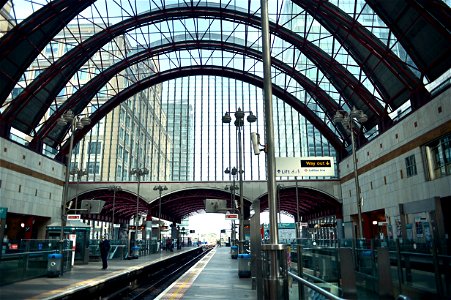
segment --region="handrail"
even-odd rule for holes
[[[338,300],[345,300],[345,298],[342,298],[335,295],[323,289],[304,279],[289,271],[288,270],[288,274],[302,284],[316,291],[327,298],[327,299]]]

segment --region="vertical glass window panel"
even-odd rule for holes
[[[78,143],[73,146],[72,153],[72,155],[75,155],[79,153],[80,149],[80,142]]]
[[[78,80],[83,81],[87,80],[89,78],[88,74],[88,70],[86,69],[81,69],[81,70],[77,72],[77,74]]]
[[[125,142],[126,146],[130,146],[130,136],[128,132],[126,132],[125,135]]]
[[[425,146],[428,167],[431,180],[439,178],[445,176],[451,175],[451,133],[437,140],[426,145]]]
[[[66,88],[64,87],[65,88],[61,89],[57,96],[57,97],[61,97],[66,95]]]
[[[96,104],[92,104],[91,107],[91,114],[98,110],[98,109],[100,105]]]
[[[57,105],[56,104],[52,104],[49,108],[49,116],[53,115],[57,109]]]
[[[100,172],[100,163],[98,162],[88,162],[87,164],[87,168],[88,174],[99,174]]]
[[[417,175],[417,170],[416,166],[415,155],[411,155],[411,156],[405,158],[406,167],[407,177],[411,177],[412,176]]]
[[[128,164],[129,156],[129,152],[126,150],[124,150],[124,164],[126,165]]]
[[[125,135],[125,131],[123,127],[120,127],[119,130],[119,140],[122,141],[124,140]]]
[[[12,98],[14,98],[18,96],[23,90],[23,88],[21,87],[17,87],[13,88],[13,89],[11,93]]]
[[[101,142],[89,142],[88,147],[88,154],[93,154],[97,155],[101,153]]]
[[[118,180],[122,180],[123,175],[122,172],[122,167],[121,165],[117,165],[116,174],[117,181]]]
[[[34,74],[34,78],[36,78],[44,71],[41,69],[35,69]]]
[[[118,145],[118,158],[121,159],[122,159],[124,153],[123,151],[123,147],[122,145]]]

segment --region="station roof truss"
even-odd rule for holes
[[[396,109],[409,100],[413,102],[413,107],[422,105],[430,98],[421,80],[425,76],[433,80],[450,67],[449,7],[440,1],[368,1],[360,13],[371,6],[386,23],[389,33],[398,37],[415,64],[409,65],[394,54],[391,47],[385,44],[356,20],[360,16],[352,16],[326,0],[294,0],[291,5],[296,5],[305,10],[289,19],[282,20],[280,12],[276,22],[270,22],[271,34],[290,45],[282,52],[298,50],[314,64],[332,84],[344,102],[329,106],[323,101],[320,106],[329,119],[322,125],[314,124],[323,133],[332,126],[330,118],[337,106],[342,108],[355,106],[366,113],[370,119],[363,125],[367,131],[378,125],[380,131],[392,125],[388,109]],[[249,27],[260,28],[259,8],[252,12],[250,0],[247,8],[234,7],[228,4],[193,1],[189,3],[166,5],[163,1],[150,10],[130,16],[123,12],[122,21],[104,28],[98,33],[80,43],[60,58],[55,60],[15,98],[5,104],[7,97],[29,66],[56,35],[87,7],[96,5],[95,1],[51,1],[19,24],[0,39],[0,83],[0,103],[5,105],[1,120],[2,136],[7,137],[11,127],[36,136],[31,146],[44,141],[53,145],[62,145],[64,134],[48,132],[51,125],[39,123],[60,91],[87,60],[93,56],[101,47],[116,37],[152,24],[188,19],[204,19],[226,21],[244,25],[247,31]],[[359,80],[334,58],[339,52],[328,54],[308,39],[308,31],[303,36],[285,26],[300,15],[312,17],[321,24],[348,53],[362,69],[377,92],[376,94],[367,89],[368,84]],[[86,103],[81,104],[71,97],[56,112],[55,118],[67,109],[80,110]],[[172,46],[174,51],[186,47],[186,43],[176,41],[174,33],[168,33],[166,47]],[[211,34],[207,29],[187,32],[186,39],[204,39]],[[335,130],[343,142],[343,148],[350,140],[339,125]],[[79,95],[92,95],[87,86],[80,89]],[[246,45],[255,41],[245,40],[243,53],[251,53]],[[223,33],[225,43],[233,35]],[[109,72],[119,72],[119,69],[110,68]],[[424,43],[423,37],[435,43]],[[154,50],[150,44],[146,46],[150,52]],[[105,25],[109,19],[100,17]],[[36,134],[36,128],[45,128]],[[309,84],[304,81],[301,85],[305,87]],[[327,139],[332,140],[331,135],[326,135]],[[400,14],[398,7],[404,8]],[[230,50],[225,47],[221,51]],[[319,88],[318,82],[313,82]],[[312,91],[311,87],[305,89]]]
[[[335,216],[338,218],[342,218],[342,204],[332,196],[318,190],[302,187],[298,187],[298,198],[296,198],[296,187],[290,186],[279,188],[278,194],[279,210],[285,214],[293,216],[296,221],[306,221],[329,216]],[[268,210],[268,195],[266,194],[259,197],[260,205],[260,211],[263,212]],[[301,220],[297,219],[298,215]]]

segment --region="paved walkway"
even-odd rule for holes
[[[160,295],[157,299],[165,300],[168,299],[182,299],[186,300],[195,299],[231,299],[235,300],[242,299],[257,299],[257,291],[252,289],[252,285],[251,278],[238,278],[238,259],[231,259],[229,247],[217,247],[208,254]]]

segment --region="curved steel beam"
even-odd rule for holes
[[[96,0],[57,0],[49,3],[34,13],[15,27],[0,39],[0,105],[2,105],[7,98],[17,82],[25,71],[39,54],[58,32],[60,32],[73,18]]]
[[[281,200],[280,203],[280,210],[286,212],[291,215],[296,219],[297,217],[297,207],[299,207],[299,215],[303,217],[303,220],[311,219],[314,214],[316,217],[333,215],[342,216],[342,204],[333,197],[332,196],[317,190],[303,187],[298,187],[299,203],[296,204],[296,187],[286,187],[279,191]],[[267,194],[264,194],[259,197],[260,201],[260,210],[262,212],[268,209]]]
[[[27,91],[18,96],[10,105],[4,115],[6,125],[11,125],[26,133],[30,133],[36,126],[50,106],[52,101],[67,82],[86,61],[105,44],[121,34],[140,26],[171,19],[178,20],[188,18],[219,18],[233,22],[249,25],[259,29],[261,25],[260,18],[241,11],[209,6],[196,5],[194,8],[183,4],[184,5],[167,8],[163,10],[150,12],[136,16],[109,27],[80,44],[65,55],[45,71],[27,87]],[[365,111],[368,116],[368,120],[365,124],[365,128],[370,129],[378,124],[380,118],[386,115],[384,109],[365,87],[345,68],[321,49],[292,31],[270,22],[270,29],[272,34],[290,43],[314,62],[351,106],[355,106]],[[26,117],[21,115],[20,111],[27,109]]]
[[[338,7],[330,2],[322,0],[293,0],[293,2],[303,8],[329,31],[351,55],[368,76],[371,81],[379,92],[385,103],[389,104],[393,109],[397,109],[409,99],[413,93],[417,93],[423,89],[423,95],[427,95],[428,93],[420,79],[385,45],[374,35],[357,21],[352,18]]]
[[[68,128],[57,126],[56,122],[60,115],[70,107],[75,114],[81,113],[98,91],[109,81],[116,75],[128,67],[144,60],[170,52],[179,50],[202,49],[217,49],[245,55],[257,60],[262,60],[262,53],[249,47],[245,47],[239,44],[212,40],[190,40],[164,44],[150,48],[137,53],[113,65],[99,74],[81,88],[66,101],[46,122],[40,129],[28,146],[35,149],[40,142],[45,143],[55,149],[67,132]],[[317,86],[309,79],[291,67],[276,58],[271,58],[272,66],[290,76],[297,82],[306,89],[306,90],[324,111],[331,121],[335,113],[340,108],[336,102],[323,90]],[[347,138],[347,134],[343,131],[342,136]]]
[[[136,203],[137,195],[134,193],[122,190],[121,192],[117,192],[116,197],[116,204],[115,213],[120,217],[129,219],[136,215]],[[88,199],[96,199],[105,201],[105,204],[101,212],[101,216],[109,217],[111,213],[113,197],[113,192],[106,189],[97,189],[95,190],[87,191],[83,193],[78,195],[79,200],[80,198]],[[148,203],[144,198],[140,197],[139,200],[139,213],[147,214],[148,208]]]
[[[77,130],[73,133],[74,137],[74,144],[78,143],[89,130],[118,105],[138,92],[151,86],[168,80],[177,78],[195,75],[213,75],[238,79],[261,88],[263,88],[263,79],[250,73],[244,73],[231,68],[212,66],[193,66],[169,70],[143,79],[128,87],[114,96],[104,104],[90,116],[91,124],[80,130]],[[311,124],[317,128],[336,150],[338,154],[342,153],[346,153],[343,143],[339,140],[334,132],[311,110],[288,92],[273,84],[273,94],[277,97],[283,100],[290,105],[305,117]],[[54,159],[62,161],[67,155],[69,146],[66,141]]]
[[[434,0],[399,0],[395,1],[387,0],[365,0],[368,4],[391,29],[403,47],[409,54],[416,65],[431,81],[436,79],[450,68],[451,64],[451,38],[450,34],[451,22],[451,11],[448,5],[444,1]]]

